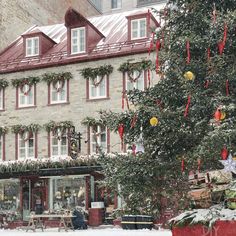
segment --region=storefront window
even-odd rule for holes
[[[1,180],[0,183],[0,211],[1,215],[5,215],[7,219],[7,221],[13,221],[18,219],[21,217],[20,214],[20,184],[18,180]]]
[[[85,179],[80,177],[66,177],[62,178],[53,178],[52,180],[53,194],[53,208],[55,211],[63,209],[70,209],[72,210],[77,206],[84,208],[85,208]]]

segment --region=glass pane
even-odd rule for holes
[[[66,155],[67,153],[67,146],[62,145],[61,148],[61,155]]]
[[[72,30],[72,36],[73,38],[77,38],[78,36],[78,31],[76,30]],[[77,41],[77,40],[76,39],[76,41]]]
[[[39,54],[39,40],[40,39],[36,38],[34,40],[34,54],[37,55]]]
[[[106,94],[106,85],[105,87],[106,83],[106,78],[104,78],[101,82],[99,86],[99,91],[100,89],[99,93],[100,92],[99,96],[103,96],[103,98]]]
[[[25,96],[21,94],[20,97],[19,101],[20,99],[19,103],[20,101],[20,105],[24,105],[25,103]]]
[[[135,22],[133,19],[132,24],[132,30],[137,30],[138,28],[138,21],[135,20]]]
[[[60,93],[59,91],[60,101],[65,101],[66,99],[66,93],[64,89],[63,90],[62,89]]]
[[[34,145],[34,139],[32,137],[31,140],[30,138],[28,142],[29,146],[29,147],[33,147]]]
[[[86,30],[82,29],[80,31],[80,50],[81,52],[85,51],[85,31]]]
[[[107,134],[103,133],[101,135],[101,142],[106,142],[106,135]]]
[[[32,147],[30,148],[29,149],[28,157],[34,157],[34,148]]]
[[[52,101],[54,101],[54,102],[58,100],[58,94],[55,90],[55,88],[52,92]]]
[[[78,52],[78,46],[77,45],[73,45],[72,50],[73,54],[74,53]]]
[[[142,74],[139,78],[136,83],[136,88],[140,90],[144,90],[144,72],[142,72]]]
[[[73,38],[72,43],[73,45],[77,45],[78,40],[76,39],[78,38]]]
[[[146,35],[146,20],[144,19],[142,20],[140,20],[140,37],[145,37]]]
[[[53,146],[52,149],[52,155],[54,156],[58,156],[58,146]]]
[[[52,140],[52,144],[53,146],[57,146],[58,144],[58,139],[55,137],[53,137]]]
[[[26,149],[24,148],[20,148],[19,153],[19,157],[21,158],[25,158],[26,156]]]
[[[21,148],[25,148],[26,144],[24,140],[22,139],[20,139],[19,144],[20,149]]]
[[[67,138],[66,137],[62,137],[61,140],[61,145],[66,145],[67,143]]]

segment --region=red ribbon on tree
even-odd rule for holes
[[[210,49],[209,47],[207,50],[207,58],[209,62],[210,60],[211,54]]]
[[[208,80],[206,80],[204,86],[204,88],[208,88],[209,86],[210,81]]]
[[[182,159],[181,164],[181,171],[184,172],[185,167],[184,163],[184,159]]]
[[[226,43],[227,35],[228,28],[226,23],[225,22],[224,29],[224,33],[223,40],[218,43],[218,47],[220,55],[222,55],[224,48]]]
[[[188,94],[188,99],[187,104],[185,110],[184,117],[187,117],[188,113],[191,100],[191,96],[189,95]]]
[[[225,145],[224,146],[221,151],[221,156],[222,160],[227,160],[228,155],[228,151]]]
[[[226,95],[229,96],[229,82],[230,81],[226,80]]]
[[[187,57],[187,64],[191,63],[190,62],[191,55],[190,54],[190,43],[188,39],[186,43]]]
[[[124,124],[120,123],[122,124],[119,124],[118,128],[118,132],[121,140],[121,147],[123,151],[123,142],[124,128]]]
[[[158,73],[159,67],[159,51],[161,47],[161,44],[159,38],[156,42],[156,73]]]
[[[153,31],[150,43],[150,46],[148,51],[149,57],[150,55],[150,54],[153,48],[154,37],[155,33]]]
[[[135,114],[131,121],[131,128],[135,128],[134,127],[137,121],[137,115]]]

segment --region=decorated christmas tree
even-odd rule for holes
[[[117,154],[113,158],[104,156],[101,160],[106,178],[105,182],[122,196],[131,212],[157,214],[163,204],[163,199],[167,199],[166,207],[180,208],[189,207],[185,200],[189,188],[188,181],[189,172],[204,171],[225,168],[220,162],[221,159],[227,160],[230,153],[233,157],[236,150],[236,17],[235,0],[169,0],[165,8],[159,12],[155,12],[160,19],[162,27],[153,33],[152,42],[150,46],[151,54],[155,54],[156,60],[153,64],[153,70],[162,75],[160,81],[153,87],[149,87],[145,91],[133,90],[127,93],[129,101],[136,107],[121,113],[116,113],[109,111],[102,111],[101,116],[111,130],[116,131],[120,134],[122,142],[129,146],[138,148],[138,153],[131,152],[127,155]],[[172,199],[169,203],[168,198]]]

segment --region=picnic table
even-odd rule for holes
[[[74,230],[74,228],[72,222],[72,217],[76,217],[71,214],[72,213],[66,214],[68,213],[62,214],[39,214],[32,213],[29,217],[29,221],[27,226],[26,228],[26,232],[29,230],[35,231],[37,229],[41,229],[42,231],[46,228],[44,224],[43,218],[58,218],[60,221],[58,231],[60,232],[61,229],[64,229],[65,231],[69,231],[67,230],[70,229]]]

